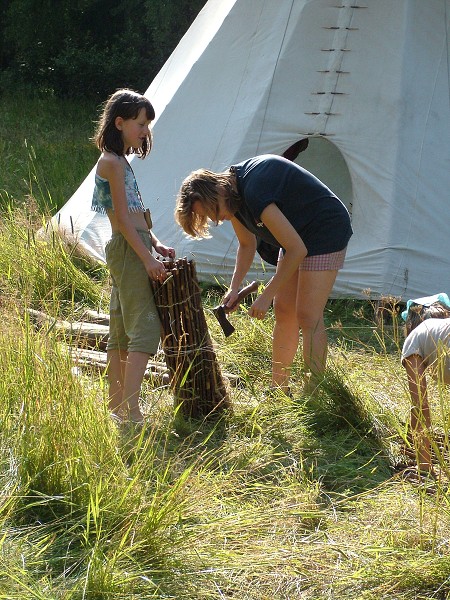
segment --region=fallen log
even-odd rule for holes
[[[71,357],[75,367],[87,369],[96,369],[105,373],[108,363],[106,353],[89,349],[69,346],[67,349]],[[169,385],[169,373],[167,367],[164,362],[149,360],[144,376],[145,379],[154,381],[158,385]]]
[[[109,314],[96,311],[90,309],[86,309],[82,314],[79,320],[83,322],[86,322],[98,324],[105,325],[109,326],[110,319]]]
[[[77,321],[71,322],[54,318],[43,312],[31,309],[27,309],[32,320],[42,329],[46,329],[45,333],[48,334],[53,331],[60,338],[82,347],[94,349],[106,349],[106,346],[109,334],[109,327],[105,325]]]

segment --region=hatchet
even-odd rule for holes
[[[253,292],[257,291],[259,284],[257,281],[253,281],[253,282],[243,288],[239,291],[238,296],[236,300],[231,307],[228,307],[223,304],[216,307],[212,309],[221,327],[223,332],[226,337],[230,336],[235,330],[234,326],[230,323],[226,315],[232,310],[244,299]]]

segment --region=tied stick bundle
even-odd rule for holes
[[[195,265],[193,261],[182,258],[175,261],[164,259],[163,264],[171,276],[161,283],[152,281],[152,287],[163,330],[163,340],[162,345],[174,395],[176,407],[180,406],[183,415],[189,418],[200,418],[216,415],[230,406],[230,400],[211,341],[201,301],[200,287],[198,283]]]

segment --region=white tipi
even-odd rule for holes
[[[172,220],[176,193],[183,178],[193,169],[204,167],[219,171],[236,162],[257,154],[294,152],[298,141],[308,139],[308,148],[294,159],[317,175],[339,195],[351,211],[354,229],[345,264],[333,289],[333,296],[351,297],[392,295],[409,298],[450,290],[450,205],[450,75],[449,56],[450,0],[209,0],[147,91],[158,115],[154,127],[155,146],[146,160],[133,159],[133,166],[145,203],[151,208],[156,235],[176,247],[179,256],[195,257],[200,281],[227,283],[232,272],[236,243],[228,222],[213,231],[213,239],[197,241],[187,239]],[[62,228],[74,230],[82,246],[101,260],[110,233],[108,220],[90,211],[93,171],[54,219]],[[264,277],[264,265],[256,260],[251,276]]]

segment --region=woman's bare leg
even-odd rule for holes
[[[298,284],[298,270],[288,282],[281,287],[274,298],[275,327],[273,333],[272,356],[272,386],[282,388],[286,393],[288,390],[291,368],[299,343],[299,325],[296,310],[296,300]]]
[[[328,345],[324,319],[324,310],[334,284],[338,271],[299,271],[297,297],[297,319],[302,332],[304,365],[306,370],[311,372],[312,376],[319,376],[323,374],[326,365]]]

